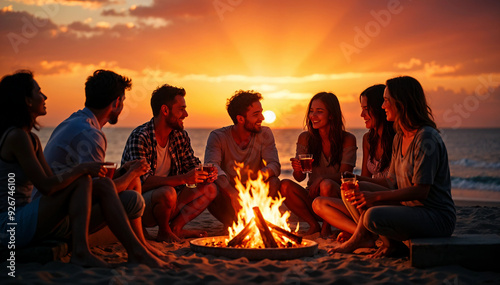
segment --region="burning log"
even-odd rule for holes
[[[298,244],[301,244],[302,240],[302,237],[294,234],[282,228],[271,223],[267,222],[267,225],[273,230],[285,236],[291,240],[292,240]]]
[[[253,209],[255,216],[255,223],[260,233],[265,246],[265,248],[277,248],[278,246],[268,227],[266,222],[262,215],[261,210],[257,207],[253,207]]]
[[[244,227],[244,229],[239,232],[234,238],[229,241],[227,246],[230,247],[235,247],[242,244],[242,243],[248,234],[252,231],[252,227],[254,223],[254,219],[256,218],[252,218],[248,224]]]

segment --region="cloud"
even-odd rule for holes
[[[81,6],[87,8],[96,8],[107,5],[120,3],[120,1],[112,0],[9,0],[11,1],[21,3],[27,5],[34,5],[38,6],[54,4],[60,5],[71,6]]]
[[[118,12],[117,10],[113,9],[104,9],[101,13],[102,16],[111,16],[120,17],[124,17],[128,15],[128,11],[122,11]]]
[[[158,0],[154,0],[151,6],[135,5],[130,9],[130,15],[145,18],[151,17],[169,19],[175,18],[180,19],[195,19],[203,17],[209,14],[214,14],[215,12],[212,4],[213,0],[174,0],[168,1]]]
[[[425,63],[424,68],[425,72],[430,76],[439,76],[452,75],[457,72],[461,68],[461,64],[457,64],[453,66],[447,65],[439,65],[434,62],[436,61],[433,61],[429,63]]]
[[[412,58],[407,62],[402,62],[395,64],[396,67],[402,69],[409,70],[415,67],[421,66],[422,62],[420,59]]]

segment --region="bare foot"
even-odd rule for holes
[[[331,227],[328,223],[324,222],[323,222],[321,230],[321,234],[320,235],[321,237],[326,239],[327,238],[332,234]]]
[[[309,229],[306,233],[302,234],[298,234],[301,236],[308,236],[321,231],[321,228],[317,222],[316,224],[310,225],[310,227]]]
[[[171,231],[165,232],[161,232],[159,231],[157,236],[156,239],[157,241],[162,242],[162,241],[169,242],[181,242],[181,239],[172,232]]]
[[[337,242],[343,243],[347,241],[351,238],[352,234],[351,234],[347,232],[343,231],[339,233],[336,239]]]
[[[152,245],[147,242],[144,244],[147,250],[153,254],[158,257],[164,257],[167,255]]]
[[[90,252],[83,254],[77,254],[73,253],[70,260],[71,263],[84,267],[101,267],[108,268],[111,266],[110,265],[100,258],[96,256]]]
[[[357,249],[360,248],[371,248],[375,247],[375,241],[371,238],[362,238],[357,240],[353,240],[351,237],[349,240],[336,247],[329,250],[328,252],[329,254],[333,254],[337,252],[340,253],[351,253]]]
[[[208,235],[206,231],[198,230],[187,230],[183,229],[178,232],[178,234],[176,231],[178,237],[185,238],[192,238],[197,237],[197,238],[201,237],[205,237]]]
[[[374,254],[368,255],[369,258],[374,258],[403,256],[407,256],[409,252],[409,249],[402,243],[394,242],[389,243],[389,244],[385,243],[380,247],[378,249]]]

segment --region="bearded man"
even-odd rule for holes
[[[276,197],[280,186],[280,166],[278,153],[273,134],[270,128],[261,125],[264,119],[262,106],[260,102],[262,95],[256,92],[239,90],[227,102],[227,111],[234,124],[212,131],[208,139],[205,154],[205,162],[214,164],[218,170],[218,177],[216,183],[218,192],[217,196],[208,208],[211,214],[223,223],[226,227],[230,227],[234,221],[237,221],[237,214],[241,206],[238,200],[239,193],[235,186],[235,179],[238,175],[237,168],[241,169],[241,181],[244,186],[248,179],[256,179],[260,171],[265,181],[269,184],[269,196]]]
[[[159,87],[152,93],[151,102],[153,118],[149,121],[133,130],[127,141],[122,157],[122,163],[145,158],[150,167],[149,171],[141,177],[143,195],[146,205],[143,217],[143,226],[148,227],[158,226],[158,232],[157,241],[179,242],[182,238],[206,236],[207,232],[196,230],[186,230],[182,228],[202,212],[216,196],[217,187],[213,183],[217,176],[216,171],[210,175],[206,172],[196,168],[201,162],[194,154],[188,134],[184,129],[183,121],[188,116],[185,98],[186,93],[184,89],[165,84]],[[190,188],[186,185],[197,185]]]

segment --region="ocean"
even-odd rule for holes
[[[452,180],[452,189],[468,189],[500,192],[500,129],[441,129],[441,134],[448,150],[449,161]],[[281,179],[292,178],[292,170],[289,159],[295,155],[296,139],[303,129],[273,129],[276,143],[282,168]],[[127,139],[133,128],[104,127],[108,142],[106,160],[119,163]],[[208,136],[212,129],[186,129],[190,136],[195,155],[203,161],[205,147]],[[359,174],[361,170],[362,154],[362,137],[367,129],[353,129],[348,130],[356,136],[358,146],[356,167],[354,172]],[[38,134],[44,147],[54,128],[42,128]]]

